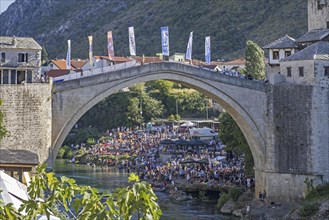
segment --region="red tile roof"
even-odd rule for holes
[[[82,67],[89,61],[85,60],[71,60],[71,66],[75,69],[82,69]]]
[[[89,61],[84,60],[71,60],[71,69],[80,69]],[[57,66],[58,68],[62,70],[66,69],[66,60],[62,59],[60,60],[51,60],[50,62]]]
[[[59,69],[66,69],[66,60],[51,60],[50,62],[57,66]]]
[[[51,70],[47,72],[46,73],[47,76],[50,77],[57,77],[61,76],[66,75],[71,71],[68,70],[54,69],[52,70]]]
[[[158,57],[146,57],[145,55],[144,59],[144,63],[151,63],[164,62]],[[142,63],[143,61],[143,57],[136,56],[132,56],[131,59],[136,60],[136,62]]]
[[[131,59],[124,57],[112,57],[111,59],[107,56],[93,56],[97,59],[104,59],[115,62],[127,62],[131,61]]]

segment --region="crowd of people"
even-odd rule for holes
[[[125,169],[138,173],[141,179],[148,181],[162,188],[175,188],[176,186],[204,184],[213,189],[225,186],[230,186],[237,185],[251,188],[255,182],[253,177],[246,177],[244,170],[244,160],[243,156],[237,156],[225,151],[225,146],[217,139],[213,139],[202,142],[196,145],[178,145],[173,143],[169,144],[161,144],[161,141],[164,137],[168,138],[172,137],[188,139],[188,135],[175,133],[169,129],[165,128],[155,132],[136,130],[138,131],[127,128],[120,128],[107,131],[104,137],[88,148],[84,146],[92,164],[96,161],[103,166],[109,166],[116,165],[121,169]]]

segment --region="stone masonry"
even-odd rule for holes
[[[0,99],[3,100],[3,104],[0,109],[5,114],[4,123],[5,128],[9,131],[9,135],[0,142],[0,149],[23,149],[28,150],[39,155],[39,162],[41,163],[45,162],[48,157],[51,146],[51,127],[52,123],[51,92],[52,84],[23,84],[21,85],[4,85],[0,86]]]

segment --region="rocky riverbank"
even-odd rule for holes
[[[250,191],[246,191],[240,196],[237,201],[233,201],[233,199],[229,199],[220,209],[221,213],[226,214],[230,214],[244,219],[257,220],[298,220],[302,219],[313,220],[329,220],[329,200],[328,195],[321,195],[322,199],[314,199],[310,201],[306,198],[306,200],[295,203],[276,203],[269,201],[266,198],[262,201],[258,199],[254,199],[254,192]]]

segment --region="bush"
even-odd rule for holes
[[[230,197],[235,201],[237,201],[239,197],[243,192],[243,189],[239,187],[234,187],[230,189],[229,192]]]
[[[319,204],[315,202],[306,202],[306,204],[305,202],[301,208],[300,212],[300,216],[305,217],[309,217],[314,215],[315,214],[316,214],[319,209]]]
[[[327,184],[320,185],[316,187],[310,187],[310,191],[307,194],[305,199],[308,201],[311,201],[323,198],[329,198],[329,183],[325,183]]]
[[[222,194],[221,194],[219,199],[218,200],[217,206],[220,210],[224,205],[230,198],[229,194],[225,193],[224,193]]]

